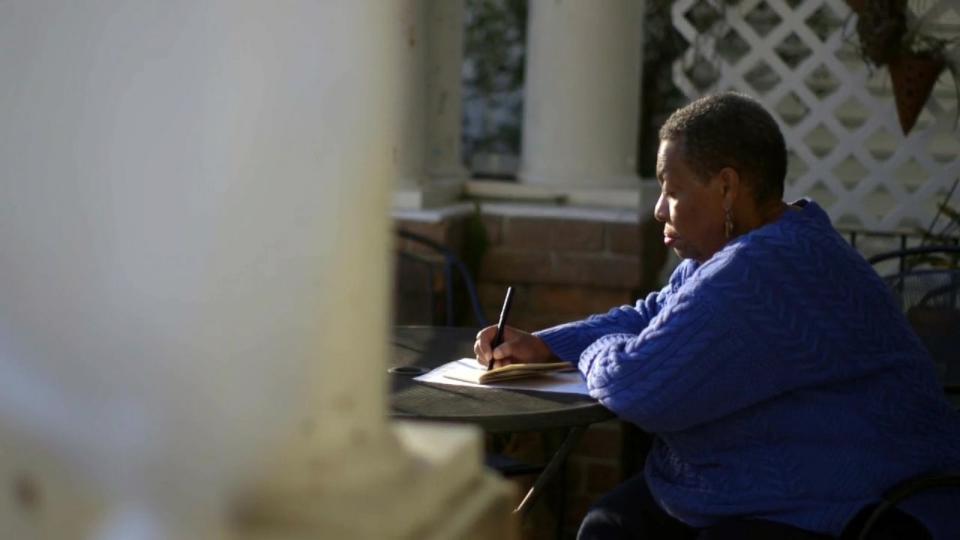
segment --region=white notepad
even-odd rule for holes
[[[558,364],[540,364],[543,368],[516,367],[512,369],[508,366],[489,371],[474,358],[463,358],[443,365],[414,379],[424,382],[484,388],[499,388],[589,395],[583,376],[568,363]],[[478,381],[486,374],[496,372],[500,370],[500,379],[482,384]],[[530,363],[516,366],[530,366]]]

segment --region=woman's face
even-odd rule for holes
[[[659,147],[657,163],[657,179],[661,186],[661,193],[655,208],[655,218],[664,224],[664,244],[675,251],[682,258],[691,258],[703,263],[726,244],[724,200],[725,190],[718,174],[704,182],[697,178],[684,159],[682,141],[662,140]]]

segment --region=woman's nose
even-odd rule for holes
[[[658,199],[654,209],[654,218],[658,221],[662,222],[666,222],[668,218],[668,214],[667,207],[664,195],[663,196],[662,192]]]

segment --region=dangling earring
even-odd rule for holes
[[[732,218],[731,211],[728,207],[725,211],[725,224],[724,222],[726,240],[728,240],[732,237],[734,225]]]

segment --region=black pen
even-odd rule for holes
[[[503,343],[504,331],[512,300],[512,285],[507,290],[497,326],[497,331],[491,344],[491,356],[493,350]],[[488,371],[492,369],[494,364],[492,356],[487,368]]]

